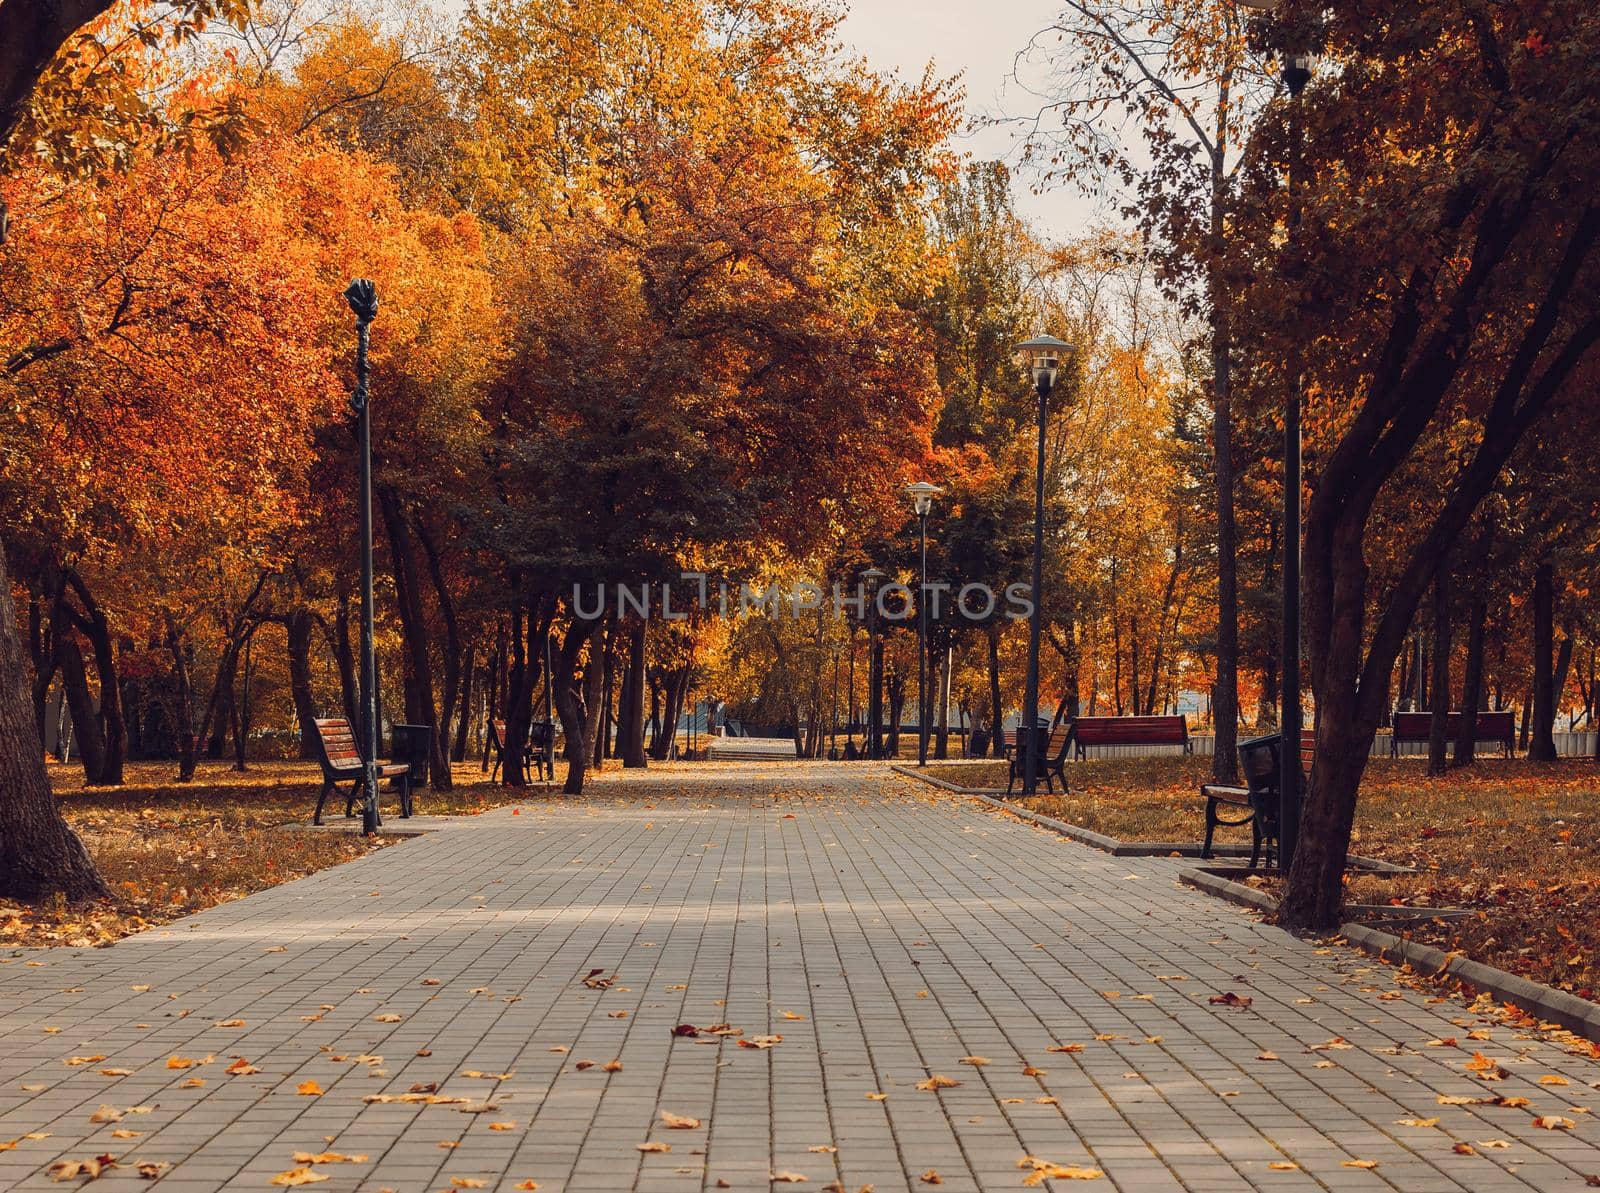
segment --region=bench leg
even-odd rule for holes
[[[1259,863],[1262,850],[1263,838],[1259,817],[1253,817],[1251,823],[1253,840],[1250,864],[1251,869],[1257,868]]]
[[[1018,769],[1016,762],[1014,760],[1010,765],[1006,793],[1009,798],[1011,794],[1016,780]]]
[[[1216,811],[1216,799],[1208,797],[1205,812],[1205,830],[1201,853],[1201,859],[1209,860],[1213,854],[1213,843],[1214,831],[1217,826]]]
[[[413,793],[409,772],[399,778],[399,782],[402,818],[410,818],[413,813]]]
[[[334,789],[336,784],[333,779],[325,777],[316,805],[313,823],[319,826],[323,824],[322,815],[325,802],[328,796]]]

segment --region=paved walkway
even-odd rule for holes
[[[548,1191],[767,1189],[773,1172],[806,1177],[801,1189],[1020,1189],[1022,1156],[1103,1175],[1097,1187],[1134,1191],[1267,1189],[1542,1190],[1581,1188],[1600,1167],[1600,1121],[1567,1107],[1600,1104],[1600,1064],[1498,1025],[1487,1028],[1463,1006],[1395,986],[1395,972],[1347,950],[1306,945],[1174,882],[1173,861],[1116,859],[863,764],[764,764],[667,771],[596,784],[584,802],[529,801],[101,950],[7,954],[0,966],[0,1149],[0,1188],[50,1189],[49,1164],[108,1154],[120,1161],[93,1189],[147,1188],[135,1165],[165,1162],[164,1193],[266,1188],[304,1152],[367,1157],[314,1164],[322,1189],[541,1188]],[[1506,1070],[1490,1084],[1465,1068],[1477,1048]],[[1209,996],[1230,990],[1255,1000],[1246,1008],[1211,1005]],[[118,1123],[90,1121],[101,1105],[127,1112]],[[1575,1130],[1541,1129],[1540,1114],[1572,1120]],[[664,1126],[662,1111],[701,1122],[687,1129]],[[960,1084],[919,1089],[934,1074]]]

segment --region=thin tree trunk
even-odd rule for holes
[[[1449,613],[1449,566],[1447,557],[1440,562],[1434,577],[1432,674],[1431,681],[1431,715],[1427,773],[1431,776],[1444,773],[1447,762],[1447,722],[1450,700],[1451,627]],[[1473,713],[1463,710],[1462,717],[1464,721],[1472,719]]]
[[[377,499],[390,549],[390,567],[401,626],[406,663],[408,718],[429,728],[430,744],[430,781],[436,784],[441,780],[448,786],[448,764],[442,756],[426,619],[422,603],[421,582],[410,532],[399,497],[381,485],[377,491]]]
[[[310,653],[315,618],[308,609],[300,607],[287,614],[285,621],[290,688],[300,737],[298,756],[303,761],[316,760],[319,755],[315,700],[312,685]]]
[[[469,734],[472,720],[474,689],[473,683],[476,666],[476,652],[475,643],[467,646],[461,673],[461,690],[458,719],[456,723],[454,741],[451,751],[451,762],[460,763],[466,761]]]
[[[940,654],[937,676],[937,708],[935,750],[934,755],[936,759],[943,760],[948,758],[951,695],[950,691],[953,649],[947,646]]]
[[[646,666],[647,624],[642,617],[630,628],[628,648],[628,664],[624,675],[618,719],[618,750],[625,768],[643,768],[649,764],[644,741],[645,714],[644,705]]]
[[[1476,716],[1482,702],[1483,684],[1484,645],[1487,614],[1487,601],[1480,596],[1474,598],[1470,609],[1460,722],[1454,748],[1452,765],[1458,768],[1472,765],[1475,760]]]
[[[1533,601],[1533,658],[1534,662],[1532,724],[1529,759],[1539,761],[1555,761],[1557,756],[1553,738],[1553,728],[1555,713],[1555,696],[1552,667],[1554,620],[1554,583],[1553,564],[1542,561],[1536,568]]]
[[[64,572],[65,583],[72,589],[82,607],[82,614],[63,603],[68,616],[84,634],[92,649],[100,691],[98,703],[102,755],[94,782],[98,785],[117,786],[123,784],[127,736],[112,637],[107,619],[80,576],[72,568]]]
[[[990,697],[991,755],[996,758],[1004,757],[1004,712],[1001,699],[999,653],[1000,628],[998,623],[991,623],[986,629],[988,676]]]
[[[83,656],[77,641],[71,633],[57,630],[55,660],[62,679],[64,692],[73,725],[74,739],[87,784],[96,786],[99,782],[105,755],[105,748],[100,723],[89,687]]]
[[[554,699],[565,737],[568,772],[563,788],[564,794],[581,795],[587,763],[586,709],[581,695],[574,681],[578,657],[599,626],[601,621],[574,618],[554,659],[552,680]]]
[[[109,895],[83,845],[65,821],[50,786],[29,693],[22,646],[17,629],[4,548],[0,544],[0,897],[33,903],[57,893],[72,901]]]

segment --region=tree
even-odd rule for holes
[[[1035,113],[1023,120],[1029,139],[1027,154],[1049,180],[1067,177],[1092,190],[1114,181],[1128,189],[1126,213],[1139,221],[1161,254],[1165,281],[1174,293],[1188,297],[1209,321],[1217,583],[1215,657],[1213,778],[1223,784],[1236,782],[1235,740],[1238,715],[1238,599],[1232,378],[1238,279],[1227,271],[1230,231],[1246,132],[1272,78],[1247,42],[1237,0],[1066,0],[1061,17],[1019,56],[1018,83],[1041,100]],[[1135,127],[1143,153],[1118,138],[1127,124]]]
[[[1573,0],[1526,10],[1453,3],[1399,12],[1378,23],[1358,11],[1330,13],[1322,48],[1339,66],[1338,83],[1307,90],[1307,225],[1288,268],[1262,270],[1253,311],[1272,303],[1286,314],[1272,325],[1277,345],[1304,334],[1309,311],[1317,318],[1309,384],[1329,445],[1310,494],[1305,543],[1306,630],[1317,709],[1317,751],[1300,839],[1280,917],[1291,928],[1328,929],[1339,921],[1344,868],[1360,779],[1373,735],[1388,703],[1392,670],[1420,600],[1446,551],[1466,527],[1523,436],[1554,411],[1574,402],[1592,377],[1591,350],[1600,332],[1595,246],[1600,234],[1600,209],[1590,199],[1597,133],[1588,115],[1600,85],[1586,65],[1600,49],[1600,33],[1586,5]],[[1376,516],[1445,434],[1460,445],[1450,466],[1433,476],[1435,498],[1382,536],[1389,557],[1375,568],[1365,546]],[[1280,211],[1275,168],[1263,165],[1260,210]],[[1286,126],[1278,121],[1262,163],[1286,161]]]

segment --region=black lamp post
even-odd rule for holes
[[[1033,549],[1029,643],[1022,723],[1019,727],[1018,749],[1025,749],[1025,767],[1022,793],[1024,798],[1034,796],[1036,779],[1042,760],[1039,754],[1038,710],[1039,662],[1042,616],[1043,525],[1045,514],[1045,463],[1047,423],[1049,400],[1058,372],[1061,357],[1072,347],[1056,337],[1041,334],[1020,345],[1020,351],[1027,355],[1037,397],[1037,445],[1034,540]]]
[[[913,510],[919,520],[920,552],[920,585],[917,599],[919,663],[918,767],[926,766],[928,747],[930,712],[931,707],[927,692],[929,678],[926,603],[928,593],[927,578],[927,522],[934,498],[943,492],[943,488],[924,482],[917,482],[906,486],[906,492],[912,498]]]
[[[343,295],[357,318],[356,386],[349,401],[358,418],[361,561],[360,690],[362,724],[357,727],[363,746],[364,781],[363,834],[375,834],[380,824],[378,808],[378,738],[377,691],[374,628],[371,422],[369,404],[369,330],[378,310],[378,298],[373,281],[358,278],[350,283]]]
[[[1284,551],[1281,606],[1280,645],[1281,649],[1279,867],[1287,873],[1297,848],[1304,787],[1301,757],[1302,716],[1301,697],[1301,574],[1303,473],[1301,420],[1304,374],[1301,336],[1290,335],[1285,362],[1287,383],[1285,400],[1283,458],[1284,483],[1282,515]],[[1304,131],[1302,92],[1312,76],[1312,57],[1307,51],[1292,49],[1284,51],[1280,76],[1289,97],[1289,145],[1286,273],[1292,281],[1299,281]],[[1239,0],[1246,7],[1266,14],[1276,10],[1280,0]]]
[[[882,758],[882,702],[881,681],[882,659],[877,600],[880,586],[887,574],[874,566],[862,574],[868,602],[867,619],[869,649],[868,670],[868,723],[865,745],[868,759]]]

